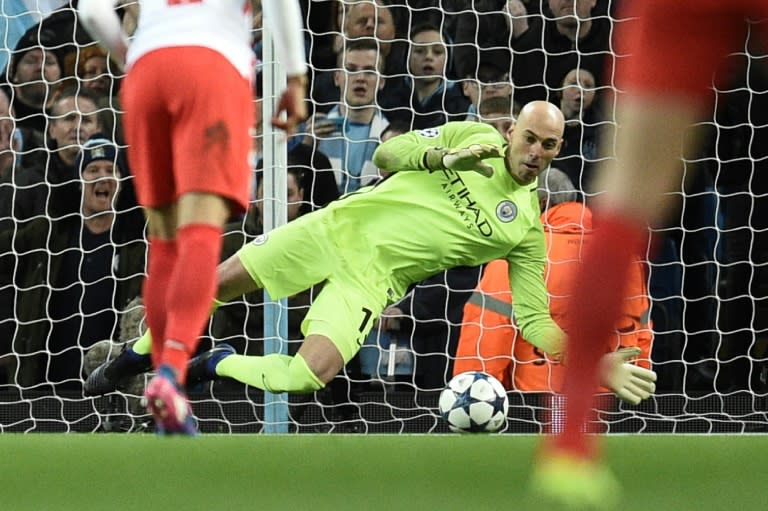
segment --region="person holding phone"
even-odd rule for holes
[[[340,193],[353,192],[379,177],[378,170],[371,161],[381,134],[390,123],[376,103],[376,95],[385,83],[381,73],[385,62],[375,39],[359,39],[348,42],[344,51],[339,54],[334,81],[342,92],[341,99],[327,114],[316,113],[307,122],[309,134],[303,142],[313,145],[328,157],[334,169]]]

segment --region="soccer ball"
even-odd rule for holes
[[[487,373],[471,371],[459,374],[450,380],[447,387],[441,393],[439,399],[439,413],[448,424],[450,429],[455,432],[493,432],[502,428],[505,424],[509,405],[506,391],[501,383],[495,378]]]

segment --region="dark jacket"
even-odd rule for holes
[[[0,319],[5,327],[2,332],[11,334],[1,341],[0,354],[12,353],[11,368],[8,375],[13,383],[23,386],[35,385],[46,381],[46,352],[51,323],[46,305],[51,295],[51,289],[62,270],[63,258],[60,254],[72,245],[72,236],[80,236],[81,220],[76,215],[54,222],[47,218],[37,218],[20,230],[13,229],[0,233]],[[146,245],[143,238],[126,239],[115,224],[113,242],[117,246],[114,271],[116,279],[114,297],[105,297],[105,306],[121,310],[131,299],[140,294],[144,274]],[[15,328],[7,328],[10,322]]]
[[[599,136],[607,130],[607,122],[602,120],[601,116],[595,113],[596,108],[585,113],[584,119],[580,122],[567,122],[563,134],[563,143],[561,151],[551,165],[566,173],[578,190],[586,192],[595,192],[592,187],[594,170],[599,159],[598,154],[598,144]]]
[[[610,77],[611,73],[605,69],[613,64],[610,48],[611,24],[607,18],[594,18],[589,33],[577,41],[573,41],[558,32],[556,24],[553,20],[532,24],[528,31],[515,42],[512,72],[512,77],[515,88],[515,99],[522,105],[533,100],[548,100],[554,102],[556,93],[560,88],[565,75],[571,70],[577,67],[588,70],[594,75],[598,86],[607,85],[603,77]]]
[[[56,151],[46,152],[45,158],[37,160],[33,166],[21,168],[6,174],[0,181],[0,231],[4,231],[20,223],[39,216],[58,218],[79,212],[81,198],[79,173],[75,171],[74,166],[63,161]],[[43,151],[39,149],[34,152]]]
[[[444,387],[452,375],[453,365],[460,332],[464,306],[480,279],[482,267],[461,267],[453,268],[435,275],[420,282],[414,286],[411,293],[394,305],[402,310],[407,318],[401,321],[400,331],[412,340],[412,347],[417,354],[415,367],[417,384],[421,388],[439,389]]]
[[[447,122],[464,120],[471,101],[464,96],[459,83],[447,80],[443,80],[443,85],[430,96],[422,101],[419,100],[411,79],[403,78],[400,82],[400,86],[393,88],[392,96],[388,97],[386,104],[381,106],[390,121],[400,120],[409,124],[412,129],[421,129],[439,126]]]

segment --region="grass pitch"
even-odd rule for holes
[[[543,510],[527,493],[527,479],[538,437],[507,435],[206,435],[196,438],[161,438],[150,435],[120,434],[0,434],[0,509],[11,511],[41,510],[116,511],[278,510],[301,511],[348,510],[420,510]],[[768,436],[665,436],[636,435],[607,437],[604,443],[610,464],[624,486],[622,511],[708,511],[768,509]]]

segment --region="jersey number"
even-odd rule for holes
[[[359,332],[362,334],[365,330],[370,319],[372,315],[372,311],[365,307],[361,307],[364,316],[362,321],[359,327]],[[361,335],[358,340],[358,345],[362,345],[365,340],[365,336]]]

